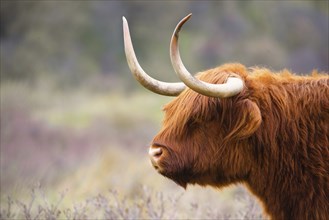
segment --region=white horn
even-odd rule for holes
[[[183,83],[168,83],[160,81],[157,80],[149,76],[142,68],[139,64],[134,51],[131,39],[127,20],[123,16],[123,26],[124,44],[125,52],[127,61],[130,69],[136,80],[146,88],[158,94],[169,96],[176,96],[180,94],[186,87]]]
[[[234,77],[228,77],[226,84],[213,84],[204,82],[197,79],[189,73],[182,62],[179,51],[178,44],[179,32],[184,23],[190,18],[192,14],[189,14],[180,21],[177,25],[173,33],[170,46],[170,56],[173,67],[175,71],[179,77],[188,87],[197,92],[206,96],[225,98],[233,96],[241,92],[244,86],[244,82],[240,78]]]

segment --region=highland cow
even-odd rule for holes
[[[161,174],[171,179],[184,188],[189,184],[209,185],[218,188],[232,184],[242,183],[262,202],[265,211],[272,219],[329,219],[329,74],[314,72],[308,76],[297,76],[286,70],[276,73],[264,68],[249,68],[237,63],[223,65],[200,73],[195,77],[188,72],[181,61],[178,48],[178,33],[191,14],[178,23],[171,40],[170,53],[172,64],[182,83],[167,83],[156,80],[147,75],[138,63],[131,42],[127,21],[123,18],[125,50],[129,66],[136,79],[144,86],[155,93],[177,97],[164,107],[165,117],[161,131],[155,137],[149,149],[150,159],[155,169]]]

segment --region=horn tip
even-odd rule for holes
[[[125,17],[123,16],[122,15],[122,19],[124,23],[127,23],[127,21]]]
[[[192,14],[193,13],[189,13],[184,19],[185,20],[187,20],[191,18]]]

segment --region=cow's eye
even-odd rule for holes
[[[188,120],[186,124],[186,127],[189,129],[194,129],[199,126],[200,123],[199,120],[195,119],[196,118],[192,118]]]

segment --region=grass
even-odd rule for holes
[[[25,203],[19,200],[15,200],[8,195],[6,207],[2,206],[0,212],[0,219],[65,219],[69,220],[82,219],[262,219],[262,215],[255,208],[255,203],[248,201],[248,206],[241,209],[238,213],[232,214],[231,213],[219,212],[215,209],[205,209],[200,207],[198,203],[189,203],[186,211],[191,216],[182,215],[177,208],[182,199],[182,195],[169,196],[165,195],[161,192],[155,192],[149,188],[145,187],[141,187],[137,194],[132,198],[121,195],[115,190],[109,190],[108,192],[91,197],[79,203],[74,204],[70,206],[63,206],[62,203],[65,198],[67,192],[61,192],[54,201],[49,201],[44,190],[43,190],[40,185],[36,188],[31,189],[30,197]],[[249,196],[245,195],[239,197],[237,201],[246,200],[250,200]]]
[[[104,90],[96,91],[87,87],[71,89],[59,89],[48,81],[31,86],[20,82],[3,82],[0,89],[1,101],[1,128],[0,132],[1,152],[0,158],[1,172],[1,214],[0,219],[177,219],[239,219],[262,218],[259,204],[241,187],[232,187],[219,191],[213,189],[191,186],[185,191],[169,180],[156,173],[150,164],[147,155],[147,145],[159,129],[163,115],[161,111],[162,106],[171,99],[146,92],[127,93],[114,90],[104,92]]]

